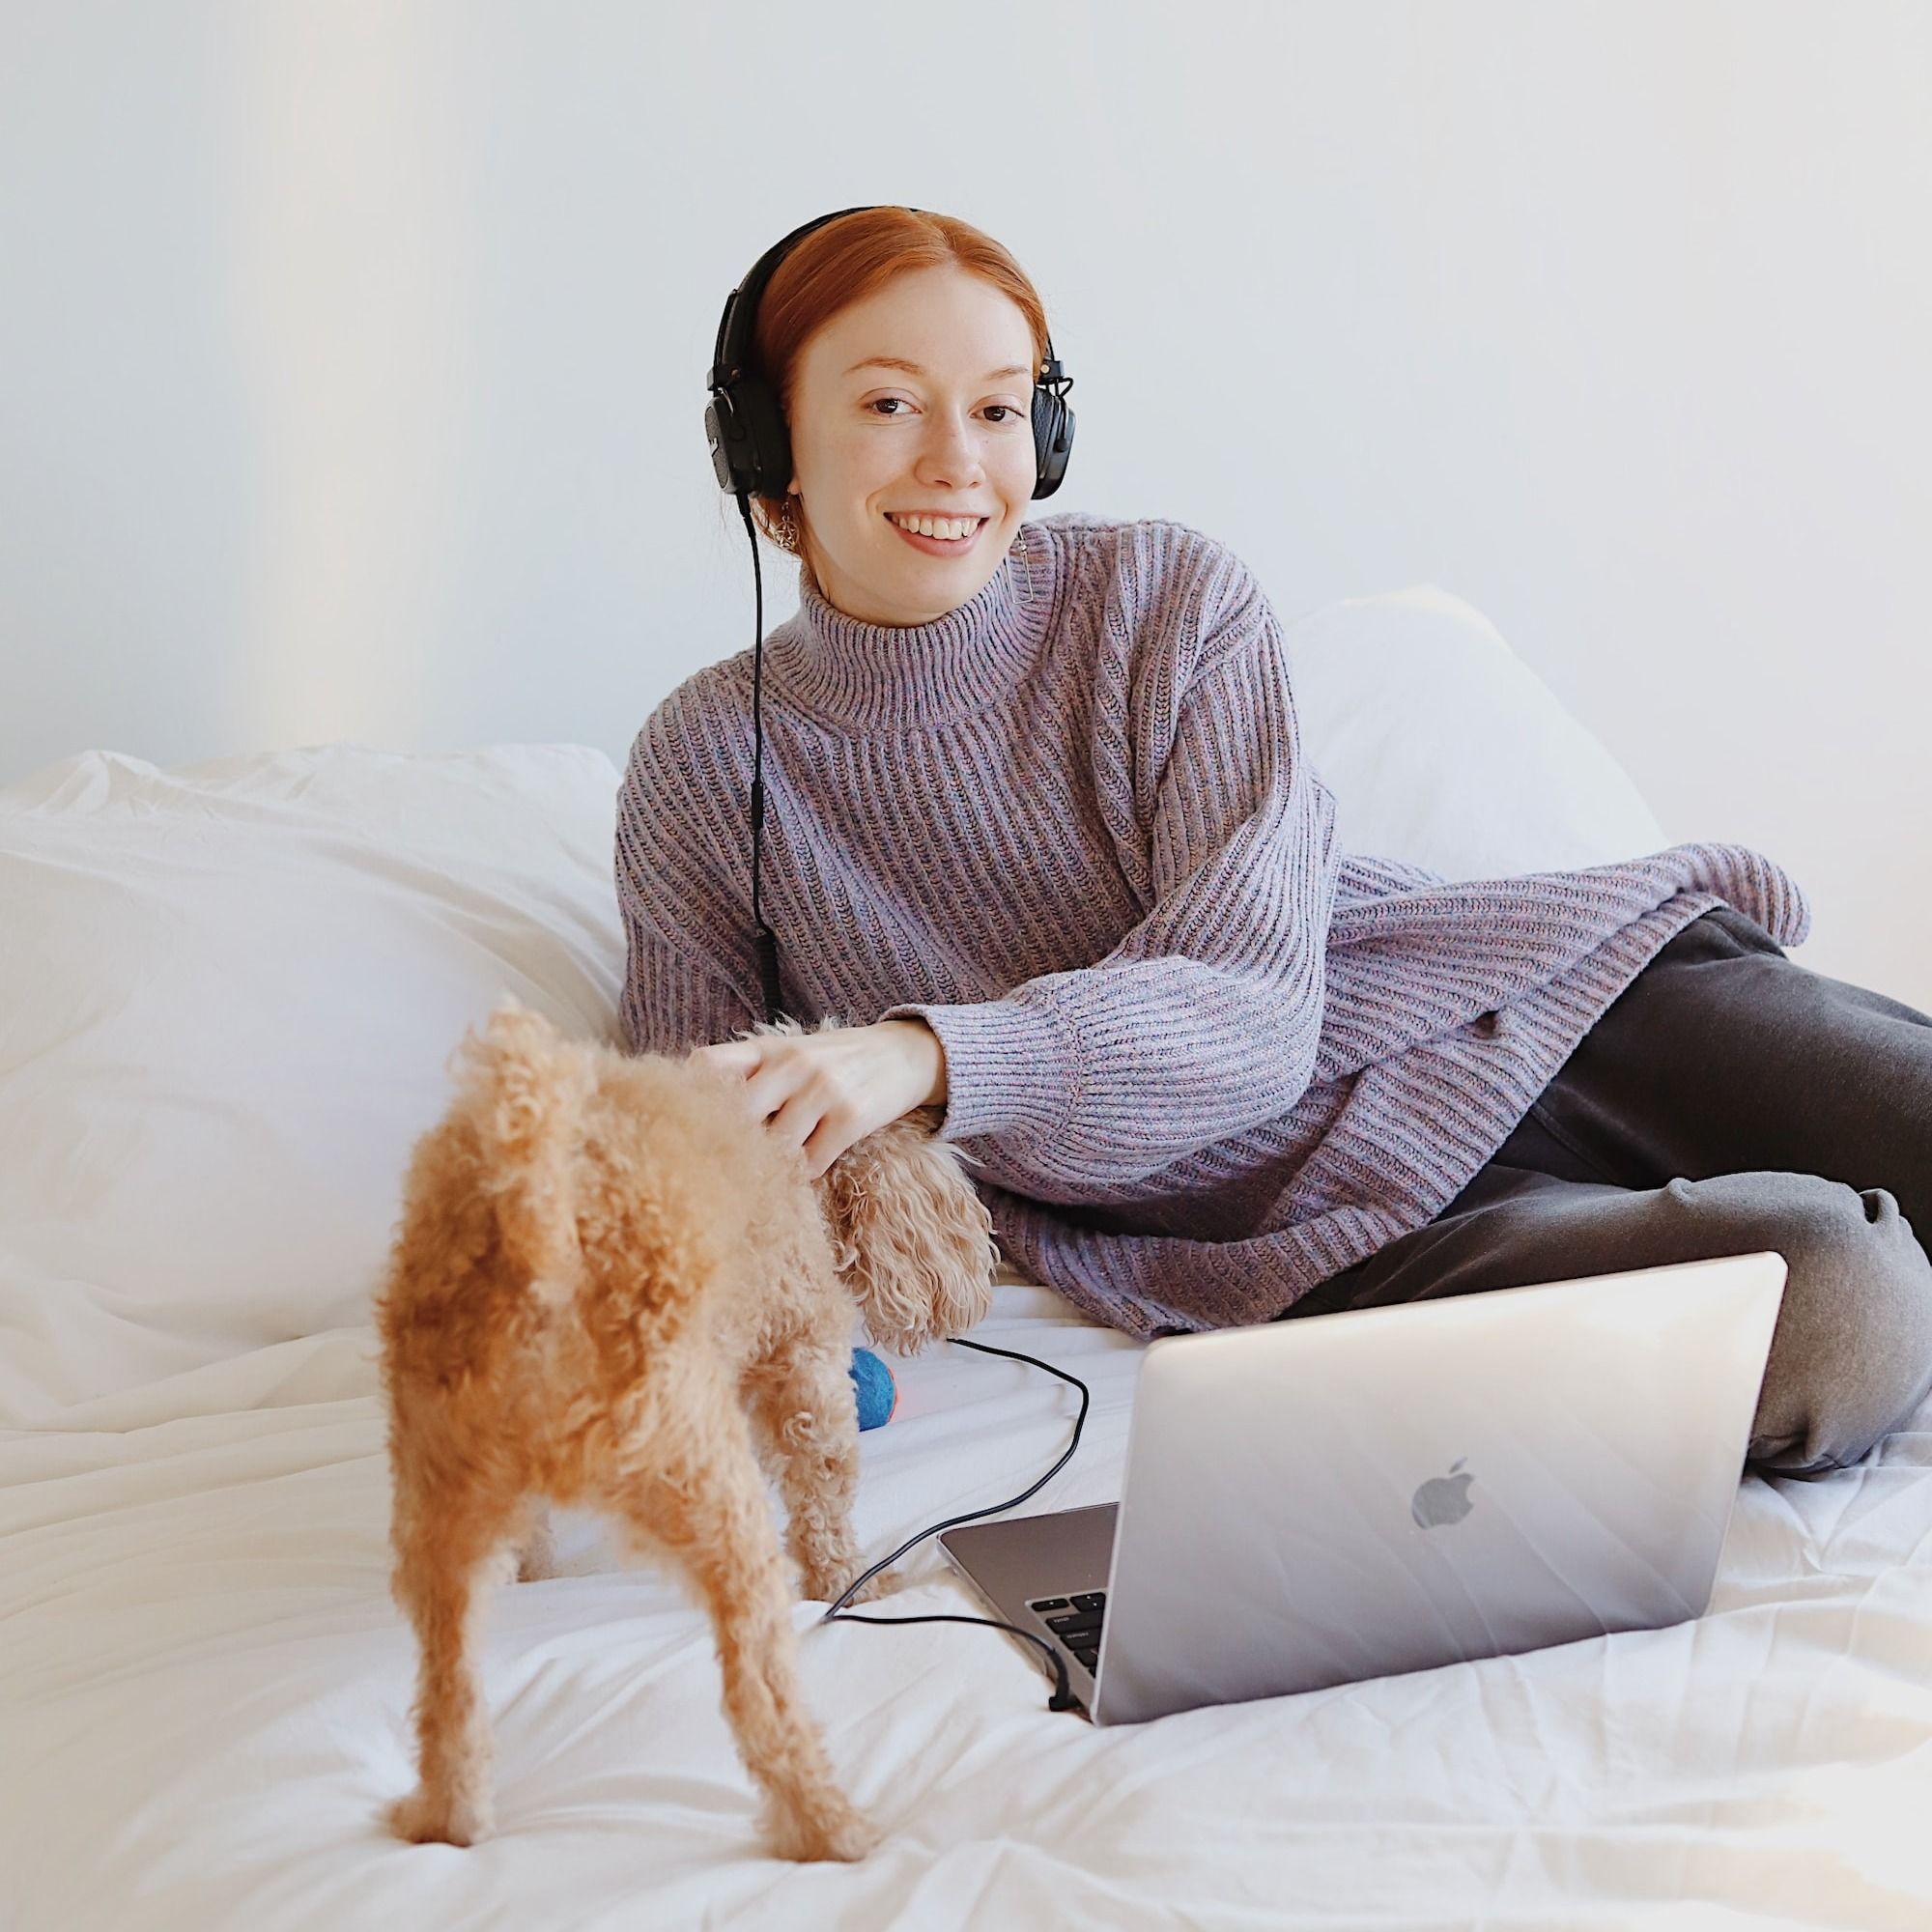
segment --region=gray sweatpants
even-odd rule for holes
[[[1932,1017],[1895,1000],[1801,967],[1753,921],[1726,904],[1694,920],[1648,963],[1578,1044],[1505,1143],[1438,1216],[1297,1299],[1283,1320],[1768,1249],[1785,1257],[1787,1277],[1747,1457],[1781,1476],[1821,1474],[1862,1459],[1925,1398],[1932,1377]]]

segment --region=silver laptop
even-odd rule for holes
[[[939,1539],[948,1556],[1004,1619],[1054,1642],[1094,1722],[1130,1722],[1195,1707],[1305,1690],[1692,1619],[1705,1611],[1737,1495],[1786,1274],[1784,1257],[1771,1251],[1154,1340],[1145,1350],[1137,1378],[1120,1502],[956,1527]]]

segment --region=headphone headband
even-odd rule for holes
[[[751,372],[753,337],[757,309],[764,288],[780,263],[805,236],[849,213],[864,212],[865,205],[822,215],[796,228],[763,253],[727,298],[721,320],[708,384],[714,392]]]
[[[753,367],[753,340],[758,305],[767,283],[781,262],[804,237],[840,216],[880,205],[862,205],[826,213],[794,229],[761,256],[727,298],[721,318],[708,383],[712,398],[705,411],[705,429],[720,487],[740,496],[783,497],[791,476],[790,440],[778,397],[762,371]],[[1064,478],[1073,439],[1074,416],[1065,398],[1072,384],[1055,355],[1048,336],[1044,366],[1035,381],[1031,414],[1036,452],[1035,500],[1052,496]]]

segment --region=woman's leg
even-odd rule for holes
[[[1545,1126],[1605,1178],[1633,1187],[1656,1187],[1668,1179],[1764,1170],[1818,1175],[1853,1187],[1888,1189],[1922,1244],[1932,1248],[1932,1017],[1888,996],[1801,967],[1755,923],[1727,905],[1696,919],[1660,952],[1586,1035],[1533,1107]]]
[[[1932,1390],[1932,1264],[1901,1203],[1921,1203],[1922,1227],[1932,1219],[1932,1021],[1909,1008],[1795,966],[1754,923],[1724,907],[1679,933],[1608,1009],[1496,1154],[1435,1220],[1327,1281],[1287,1311],[1291,1317],[1551,1281],[1772,1248],[1785,1257],[1788,1279],[1747,1456],[1782,1474],[1819,1473],[1860,1459]]]

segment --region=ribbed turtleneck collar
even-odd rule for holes
[[[1037,661],[1052,597],[1045,545],[1037,534],[1028,538],[1032,586],[1027,588],[1027,568],[1012,550],[974,598],[925,625],[891,626],[857,620],[828,602],[809,570],[800,570],[800,610],[764,639],[764,674],[768,685],[819,717],[855,728],[908,724],[984,707],[1016,689]]]

